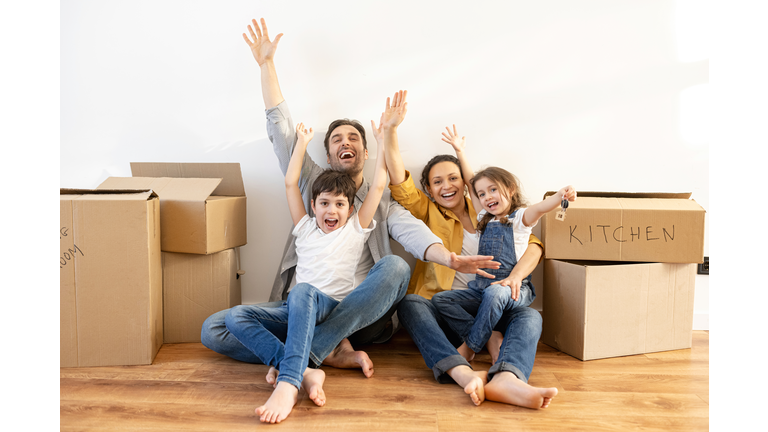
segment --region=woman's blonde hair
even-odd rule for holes
[[[486,178],[495,183],[500,187],[500,192],[509,203],[509,207],[505,210],[504,215],[500,220],[501,223],[508,223],[506,216],[518,209],[528,205],[521,193],[520,183],[516,176],[503,168],[495,167],[488,167],[476,173],[474,178],[469,182],[475,196],[477,196],[477,191],[474,184],[480,179]],[[496,216],[486,212],[483,217],[479,222],[477,228],[481,233],[489,222]]]

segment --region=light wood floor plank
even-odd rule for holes
[[[439,432],[465,432],[474,425],[482,425],[483,430],[496,431],[513,430],[517,432],[537,431],[535,432],[570,431],[596,432],[603,431],[627,431],[636,430],[662,432],[673,431],[707,431],[709,427],[707,418],[687,418],[635,416],[608,417],[591,414],[583,415],[573,419],[556,419],[535,413],[505,414],[476,412],[470,413],[463,412],[454,414],[448,413],[438,415]]]
[[[124,430],[147,431],[176,431],[180,430],[201,431],[236,431],[272,427],[279,427],[279,431],[295,431],[299,432],[316,431],[437,431],[437,414],[431,411],[410,410],[406,411],[396,410],[334,409],[311,407],[296,407],[287,419],[278,425],[260,424],[257,416],[252,407],[239,405],[210,406],[190,405],[175,403],[134,403],[128,404],[95,402],[87,404],[74,403],[70,401],[63,401],[61,405],[62,430],[68,430],[66,424],[78,426],[70,430]]]
[[[530,384],[539,387],[557,387],[560,393],[546,410],[533,410],[487,401],[477,408],[457,384],[438,384],[406,332],[402,331],[386,344],[357,347],[367,351],[374,364],[375,375],[367,380],[359,370],[323,368],[327,376],[324,388],[328,399],[324,408],[316,407],[302,391],[291,415],[280,426],[259,424],[254,409],[266,401],[274,388],[263,380],[269,367],[239,362],[208,350],[200,344],[170,344],[162,346],[153,365],[91,368],[61,368],[60,373],[61,431],[113,430],[118,431],[232,431],[270,428],[291,431],[446,431],[479,429],[487,430],[544,431],[559,430],[610,431],[619,430],[680,431],[707,430],[709,421],[709,332],[694,332],[692,349],[583,362],[540,343]],[[477,370],[488,370],[490,357],[482,351],[471,364]]]

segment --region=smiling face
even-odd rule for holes
[[[347,222],[348,218],[352,215],[353,209],[350,205],[348,199],[342,194],[337,195],[330,192],[322,192],[311,203],[313,211],[315,215],[318,227],[326,234],[334,231],[344,226]]]
[[[465,188],[465,184],[462,179],[459,167],[453,162],[446,161],[435,164],[430,170],[428,176],[429,181],[428,185],[430,194],[437,204],[451,210],[463,208],[465,203],[464,192]]]
[[[510,208],[509,197],[515,191],[508,191],[487,177],[482,177],[474,181],[474,186],[476,194],[482,206],[488,213],[492,214],[498,218],[506,215]]]
[[[368,158],[368,152],[364,145],[363,139],[360,133],[354,126],[348,125],[342,125],[335,128],[330,132],[328,140],[328,162],[333,170],[346,173],[353,177],[362,172],[365,162]]]

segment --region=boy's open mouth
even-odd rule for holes
[[[338,223],[338,219],[325,219],[324,222],[325,220],[326,227],[330,228],[328,229],[333,229],[336,227]]]

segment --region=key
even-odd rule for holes
[[[561,208],[556,214],[555,219],[559,221],[563,221],[565,220],[566,212],[569,202],[566,198],[561,201]]]

